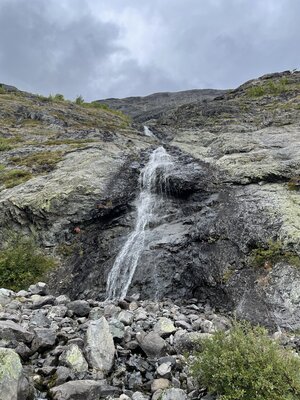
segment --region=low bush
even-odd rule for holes
[[[300,358],[288,350],[282,348],[279,344],[268,337],[266,330],[260,327],[253,327],[248,323],[235,323],[229,334],[222,332],[217,332],[212,339],[206,339],[201,344],[203,350],[197,354],[191,368],[194,377],[201,387],[205,386],[210,393],[218,395],[218,400],[295,400],[300,398]]]
[[[45,256],[36,245],[33,239],[24,238],[17,235],[12,235],[8,241],[6,248],[0,250],[0,287],[4,287],[16,291],[23,289],[27,289],[30,284],[37,282],[43,279],[46,272],[53,268],[56,264],[53,258]]]
[[[300,267],[300,258],[297,253],[291,250],[287,250],[282,243],[283,242],[270,240],[267,244],[263,245],[260,247],[252,250],[250,258],[250,264],[256,267],[263,267],[266,262],[271,266],[279,262],[285,262],[296,267]]]
[[[11,158],[10,161],[17,165],[29,167],[38,172],[51,171],[59,161],[61,161],[63,156],[63,152],[59,151],[43,151],[23,156],[16,156]]]
[[[300,191],[300,176],[296,176],[296,177],[291,178],[289,182],[288,183],[288,189],[292,191]]]
[[[84,100],[82,96],[80,95],[75,99],[75,103],[78,105],[80,105],[84,104]]]

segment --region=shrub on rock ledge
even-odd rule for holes
[[[266,330],[260,327],[253,327],[247,323],[236,323],[229,334],[225,332],[217,332],[212,339],[205,340],[202,344],[203,351],[197,354],[192,366],[192,373],[201,386],[206,386],[209,392],[219,395],[218,400],[295,400],[300,398],[300,358],[288,350],[282,348],[279,344],[268,337]]]
[[[17,236],[13,236],[8,242],[6,247],[0,251],[0,287],[4,287],[16,291],[22,289],[26,289],[31,284],[43,279],[44,274],[49,270],[54,267],[56,263],[53,258],[44,255],[32,239]]]

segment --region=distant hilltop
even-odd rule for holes
[[[193,89],[195,90],[190,90],[175,92],[161,92],[142,97],[139,96],[135,97],[128,97],[120,99],[116,98],[112,98],[97,100],[97,102],[107,104],[110,108],[121,111],[126,114],[131,116],[135,122],[139,122],[142,123],[152,119],[157,119],[166,112],[177,107],[185,104],[207,100],[212,100],[217,97],[222,95],[227,92],[226,90],[210,89]]]

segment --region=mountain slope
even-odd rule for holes
[[[5,243],[5,229],[10,228],[26,234],[35,233],[41,246],[60,260],[60,268],[48,279],[53,292],[70,294],[73,298],[92,296],[104,299],[108,274],[117,255],[134,225],[136,217],[135,199],[139,192],[139,174],[154,149],[162,144],[173,158],[175,166],[168,177],[169,191],[164,200],[165,214],[153,220],[147,230],[146,244],[133,278],[129,293],[139,292],[143,298],[183,298],[196,297],[256,322],[296,329],[300,329],[300,271],[297,267],[300,253],[299,177],[300,173],[300,73],[285,72],[262,77],[206,102],[202,100],[182,105],[179,92],[175,108],[162,107],[159,118],[153,111],[153,102],[138,115],[133,126],[128,118],[118,112],[89,105],[80,106],[69,102],[51,100],[21,92],[2,92],[0,96],[1,162],[0,222],[2,239]],[[151,138],[143,135],[137,122],[142,114],[151,119],[149,125],[157,137]]]

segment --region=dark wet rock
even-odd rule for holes
[[[28,290],[29,293],[31,294],[46,295],[48,290],[47,284],[43,282],[39,282],[35,284],[30,286]]]
[[[73,311],[75,315],[79,317],[83,317],[88,315],[90,311],[90,306],[88,302],[83,300],[75,300],[75,301],[68,303],[67,308],[68,306],[68,309]]]
[[[111,387],[105,384],[100,381],[84,380],[74,381],[65,383],[59,386],[55,387],[50,390],[52,396],[54,400],[82,400],[83,398],[86,400],[97,400],[106,396],[118,394],[120,392],[118,388]]]
[[[182,389],[172,388],[164,391],[161,397],[162,400],[186,400],[188,399],[187,395]]]
[[[55,297],[51,295],[43,296],[38,295],[34,295],[31,297],[33,301],[32,306],[32,308],[37,309],[38,309],[46,305],[53,305],[55,301]]]
[[[165,354],[167,350],[167,345],[166,341],[159,336],[157,332],[152,332],[146,333],[144,332],[137,335],[137,340],[140,346],[147,356],[151,358],[159,357]]]
[[[33,333],[30,332],[25,329],[20,325],[15,323],[12,321],[6,320],[8,321],[0,321],[0,339],[14,340],[26,343],[30,343],[34,337]]]
[[[53,329],[41,328],[38,328],[34,329],[34,338],[31,345],[31,348],[33,352],[43,352],[44,350],[52,348],[55,344],[57,336],[55,331]]]

